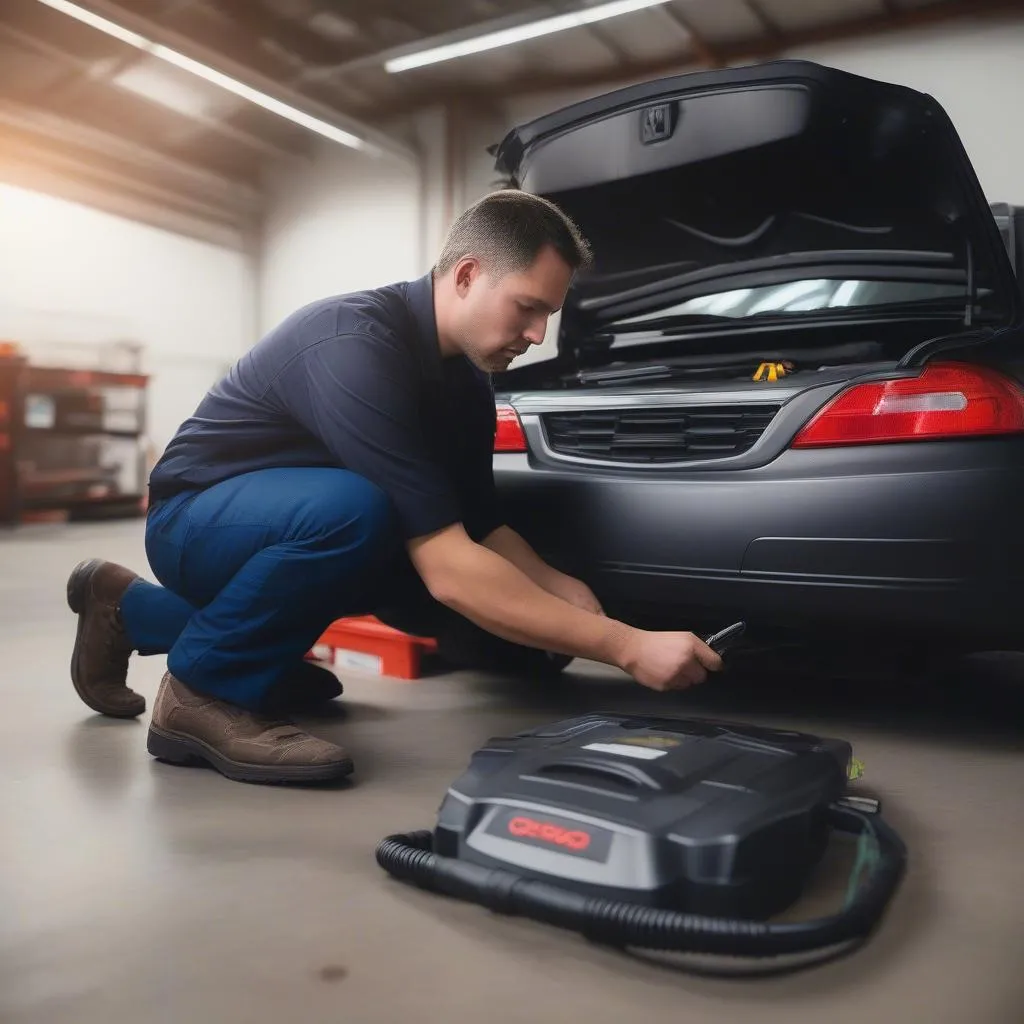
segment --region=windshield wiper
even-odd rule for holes
[[[755,349],[731,353],[679,355],[658,362],[629,365],[620,364],[592,370],[582,369],[566,378],[580,384],[613,385],[621,383],[676,380],[688,378],[705,378],[717,376],[733,378],[747,371],[752,374],[761,362],[793,363],[798,366],[814,366],[870,362],[884,358],[884,347],[875,341],[858,341],[827,346],[803,347],[796,346],[773,349]]]
[[[706,366],[702,368],[688,368],[665,365],[646,365],[627,368],[591,371],[581,371],[571,377],[575,383],[587,385],[610,386],[626,383],[669,381],[697,378],[705,378],[725,375],[735,376],[735,368],[718,365]]]
[[[680,372],[669,366],[661,365],[647,365],[635,367],[592,371],[580,371],[570,378],[577,383],[584,384],[612,385],[624,382],[669,380]]]

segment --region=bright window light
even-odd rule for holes
[[[39,0],[39,2],[179,68],[191,73],[222,89],[340,144],[356,149],[367,148],[364,140],[353,134],[297,109],[178,52],[144,37],[67,0]]]
[[[588,8],[547,18],[397,57],[385,62],[385,69],[391,74],[485,51],[646,9],[668,2],[668,0],[615,0]]]
[[[790,309],[792,304],[827,285],[828,281],[818,280],[805,280],[791,283],[776,290],[769,291],[766,297],[753,305],[748,311],[748,315],[770,311]]]
[[[858,281],[844,281],[836,291],[829,303],[829,307],[838,307],[849,306],[859,289],[862,282]]]

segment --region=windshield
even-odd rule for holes
[[[809,279],[712,293],[615,321],[615,326],[648,325],[655,321],[693,316],[702,317],[710,316],[738,319],[766,314],[792,314],[853,307],[869,307],[952,299],[966,299],[963,286],[958,284],[886,281]]]

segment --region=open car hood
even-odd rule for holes
[[[947,308],[962,301],[963,323],[1009,324],[1018,320],[1020,297],[1013,271],[983,191],[953,125],[937,101],[924,94],[801,61],[781,61],[751,67],[683,75],[633,86],[576,104],[517,127],[493,150],[498,171],[516,187],[554,199],[579,225],[594,247],[595,267],[578,277],[565,308],[567,315],[595,325],[668,310],[695,296],[802,280],[914,282],[939,286]]]

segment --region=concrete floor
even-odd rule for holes
[[[139,523],[26,528],[0,539],[0,821],[0,1020],[10,1024],[178,1021],[395,1023],[402,1020],[542,1022],[648,1020],[862,1024],[866,1021],[1005,1024],[1024,1019],[1024,815],[1020,702],[1024,673],[1011,665],[996,681],[978,676],[953,693],[889,684],[862,686],[739,678],[697,691],[673,705],[700,713],[827,731],[850,738],[911,853],[909,872],[880,932],[868,946],[847,959],[782,978],[737,981],[703,977],[588,945],[576,936],[414,891],[390,880],[373,862],[374,845],[387,832],[428,826],[445,787],[486,737],[582,710],[664,706],[665,702],[611,672],[585,665],[548,692],[463,673],[412,684],[346,676],[346,696],[313,728],[350,746],[358,768],[354,786],[325,790],[285,790],[234,784],[210,772],[157,765],[145,752],[146,721],[116,722],[95,717],[76,699],[66,675],[74,622],[62,599],[65,574],[80,557],[99,555],[144,568]],[[151,700],[163,668],[161,659],[135,660],[131,680]]]

